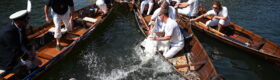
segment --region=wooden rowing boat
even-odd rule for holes
[[[36,69],[29,73],[24,74],[20,76],[16,75],[19,73],[8,73],[4,75],[4,79],[12,80],[16,79],[20,79],[27,80],[36,78],[41,73],[46,71],[50,66],[59,61],[65,56],[74,48],[76,44],[85,39],[90,35],[98,24],[102,23],[108,16],[112,10],[113,9],[113,5],[107,5],[109,10],[107,14],[108,15],[99,15],[101,14],[95,4],[92,4],[76,11],[75,12],[73,17],[73,30],[70,32],[63,34],[60,45],[61,44],[64,48],[63,47],[60,51],[56,49],[56,42],[54,38],[53,37],[51,30],[54,26],[54,24],[52,23],[48,23],[36,29],[29,30],[28,37],[29,40],[31,45],[35,46],[34,48],[36,52],[36,57],[39,61],[40,63],[37,69]]]
[[[191,28],[188,23],[183,22],[183,21],[178,19],[177,21],[180,26],[184,30],[189,34],[193,34],[190,38],[185,39],[185,46],[182,51],[176,54],[173,58],[169,59],[164,58],[164,57],[159,51],[158,54],[159,54],[172,66],[174,70],[176,70],[179,74],[180,75],[186,79],[197,80],[207,80],[211,79],[215,80],[217,79],[221,79],[221,76],[218,77],[218,75],[213,64],[212,63],[211,59],[208,56],[202,45],[201,45],[196,36],[194,36]],[[133,11],[135,15],[136,22],[138,23],[139,28],[146,37],[148,32],[146,29],[150,26],[148,26],[149,19],[150,21],[151,16],[147,16],[143,17],[144,16],[140,15],[140,11],[139,8],[135,7],[137,8],[134,7]],[[131,8],[135,5],[130,4],[129,5]]]
[[[199,31],[203,32],[212,37],[217,39],[222,42],[232,46],[248,52],[258,56],[266,60],[272,61],[273,62],[277,64],[280,63],[280,46],[270,41],[265,39],[259,35],[256,34],[251,31],[244,28],[232,22],[229,24],[231,25],[226,28],[223,28],[220,32],[216,30],[206,26],[205,24],[207,20],[212,19],[210,18],[212,17],[208,16],[193,23],[194,27],[193,28]],[[190,20],[189,19],[183,16],[180,17],[186,21]]]

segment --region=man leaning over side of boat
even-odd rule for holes
[[[62,46],[60,46],[60,39],[62,36],[62,32],[64,32],[71,31],[72,29],[72,17],[74,13],[74,5],[73,0],[47,0],[47,1],[44,7],[45,18],[46,22],[51,23],[51,21],[49,17],[48,18],[49,13],[49,9],[51,9],[51,13],[55,27],[54,32],[54,38],[56,38],[56,49],[60,50],[61,48],[62,50]],[[65,31],[62,31],[61,28],[61,20],[64,23],[65,27]]]
[[[26,28],[29,22],[28,11],[26,10],[19,10],[21,11],[16,12],[9,17],[12,21],[12,23],[0,29],[0,49],[1,53],[0,54],[0,78],[7,74],[8,73],[18,73],[14,75],[18,75],[23,74],[25,73],[27,69],[25,68],[33,69],[38,66],[32,61],[36,60],[35,54],[32,51],[31,53],[30,47],[27,46],[28,41],[27,36],[25,32],[25,28]],[[28,64],[25,64],[27,60]]]
[[[206,24],[206,26],[210,27],[214,26],[218,26],[217,30],[219,31],[222,29],[220,28],[226,27],[230,25],[230,19],[228,15],[228,12],[227,7],[223,6],[222,5],[219,1],[214,1],[216,2],[213,2],[212,6],[212,10],[210,10],[206,13],[194,19],[191,19],[191,21],[197,21],[197,20],[202,18],[206,16],[213,16],[213,18],[212,19],[207,21]]]
[[[163,56],[166,58],[171,58],[175,55],[182,49],[183,49],[184,45],[184,39],[179,27],[179,26],[176,21],[170,18],[169,15],[168,9],[160,9],[159,16],[160,21],[161,19],[162,25],[160,26],[156,26],[153,28],[151,34],[143,41],[144,42],[140,45],[145,46],[143,43],[148,42],[156,42],[155,47],[158,47],[155,49],[159,50],[159,48],[164,46],[164,47],[166,51],[164,51]],[[163,34],[164,35],[160,35],[156,33],[157,29],[161,29]],[[148,45],[150,45],[149,43]],[[146,50],[146,47],[145,48]]]
[[[151,37],[152,40],[159,40],[157,41],[165,40],[169,40],[170,49],[165,53],[162,55],[166,58],[171,58],[175,55],[182,49],[183,49],[184,45],[184,39],[179,27],[179,26],[176,21],[170,18],[169,18],[168,14],[168,10],[164,9],[161,9],[160,14],[159,16],[163,23],[162,27],[163,26],[165,27],[164,32],[164,37]]]

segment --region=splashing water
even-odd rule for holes
[[[88,70],[88,74],[87,72],[86,76],[92,79],[108,80],[112,80],[127,79],[130,77],[132,77],[132,79],[148,79],[166,80],[175,79],[177,80],[184,79],[179,76],[180,75],[174,74],[175,72],[168,63],[164,61],[160,55],[156,54],[152,54],[144,53],[142,49],[141,50],[140,45],[136,45],[133,49],[135,53],[132,54],[134,54],[131,58],[135,59],[133,60],[138,60],[140,61],[138,64],[130,65],[127,67],[122,67],[113,69],[109,71],[104,70],[100,69],[99,68],[103,66],[109,66],[108,64],[103,62],[105,60],[104,58],[96,57],[97,56],[95,52],[93,50],[89,50],[85,51],[86,55],[83,55],[83,58],[82,63],[87,66]],[[140,76],[147,75],[148,72],[149,74],[150,72],[151,76],[138,78],[135,76]]]

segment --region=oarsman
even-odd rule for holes
[[[72,21],[71,19],[74,12],[74,5],[73,0],[47,0],[47,1],[44,8],[45,18],[46,22],[50,23],[51,21],[49,17],[48,18],[50,8],[51,10],[51,14],[53,18],[54,26],[55,24],[54,38],[56,38],[56,47],[59,51],[62,47],[61,45],[60,47],[60,39],[62,35],[61,26],[61,21],[63,22],[66,28],[65,32],[66,31],[71,31],[72,29],[71,21]]]
[[[181,8],[183,9],[178,9],[178,13],[181,14],[182,14],[188,17],[192,18],[196,16],[197,16],[198,12],[199,2],[198,0],[188,0],[188,2],[179,3],[176,7],[175,5],[175,8]]]
[[[208,15],[213,16],[212,20],[210,20],[206,22],[206,26],[218,26],[218,29],[216,30],[220,31],[222,27],[226,27],[229,26],[230,22],[230,19],[228,15],[228,11],[226,7],[221,5],[222,4],[218,1],[215,1],[212,5],[212,10],[211,10],[204,14],[194,19],[191,19],[191,21],[195,21],[203,17],[208,16]]]

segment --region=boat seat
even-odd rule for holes
[[[81,20],[93,23],[96,23],[97,19],[89,17],[85,17]]]
[[[72,40],[76,40],[75,37],[80,37],[80,35],[78,34],[73,33],[69,32],[67,32],[65,28],[61,28],[61,31],[62,35],[66,33],[67,33],[68,36],[67,39]],[[55,28],[53,27],[49,29],[49,32],[54,33],[55,32]]]
[[[4,80],[14,80],[15,78],[15,73],[10,73],[4,76]],[[0,79],[1,79],[1,78],[0,77]]]
[[[53,58],[54,56],[51,55],[47,53],[37,53],[37,55],[41,58],[49,60]]]
[[[48,30],[48,31],[54,33],[55,31],[55,27],[53,27]],[[61,30],[62,34],[66,33],[66,29],[65,28],[61,28]]]

